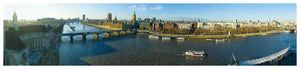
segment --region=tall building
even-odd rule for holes
[[[117,22],[117,18],[116,15],[113,21],[113,22]]]
[[[16,31],[20,30],[19,29],[17,18],[16,12],[14,12],[13,17],[13,26]]]
[[[238,23],[237,19],[235,19],[235,23]]]
[[[83,20],[85,20],[85,14],[83,14]]]
[[[134,11],[132,18],[132,24],[134,27],[136,20],[136,15]]]
[[[113,14],[109,13],[107,15],[107,22],[112,22],[112,15]]]
[[[141,18],[138,18],[138,21],[141,21]]]

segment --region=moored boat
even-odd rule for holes
[[[185,52],[186,57],[187,56],[198,57],[206,57],[207,56],[205,52],[203,51],[195,51],[189,50]]]
[[[162,37],[163,40],[170,40],[172,38],[170,37]]]
[[[206,41],[212,41],[212,39],[206,39]]]
[[[268,35],[266,33],[262,33],[261,35]]]
[[[214,41],[227,41],[227,39],[217,39]]]
[[[178,37],[177,40],[184,40],[186,39],[182,37]]]
[[[288,30],[286,30],[282,32],[286,33],[290,33],[290,31]]]
[[[147,37],[152,38],[160,38],[158,36],[150,35]]]

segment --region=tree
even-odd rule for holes
[[[144,30],[144,26],[140,26],[140,30]]]

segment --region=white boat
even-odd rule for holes
[[[261,35],[268,35],[266,33],[262,33]]]
[[[168,37],[162,37],[163,40],[170,40],[172,38]]]
[[[195,51],[189,50],[185,52],[186,57],[187,56],[198,57],[206,57],[206,53],[203,51]]]
[[[206,39],[206,41],[212,41],[212,39]]]
[[[286,30],[282,32],[286,33],[290,33],[290,31],[288,30]]]
[[[147,37],[152,38],[160,38],[158,36],[150,35]]]
[[[182,37],[178,37],[177,40],[184,40],[186,39]]]
[[[227,41],[227,39],[218,39],[214,40],[218,42],[219,41]]]

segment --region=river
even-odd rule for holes
[[[85,41],[82,40],[81,36],[74,36],[74,40],[72,43],[67,35],[61,38],[62,42],[60,43],[59,50],[59,65],[226,65],[232,63],[233,59],[231,53],[233,52],[237,60],[246,60],[253,59],[266,56],[277,52],[285,48],[290,44],[292,48],[296,49],[296,34],[290,33],[284,34],[274,34],[262,36],[249,36],[245,38],[232,38],[225,42],[205,41],[205,39],[195,39],[177,40],[171,39],[173,40],[151,39],[146,36],[130,35],[108,39],[93,39],[93,35],[87,35],[87,40]],[[85,32],[100,31],[106,31],[105,29],[101,29],[81,24],[82,23],[68,23],[72,26],[76,26],[75,31],[72,31],[67,23],[64,27],[63,33]],[[208,55],[206,58],[194,58],[181,55],[188,50],[201,50],[205,51]],[[100,38],[104,38],[104,34],[100,34]]]

